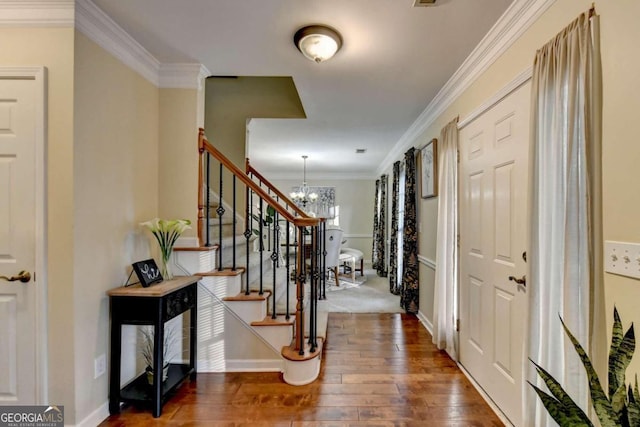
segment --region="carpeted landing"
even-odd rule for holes
[[[318,301],[318,310],[325,312],[360,313],[401,313],[405,311],[400,308],[400,296],[389,293],[389,283],[387,277],[378,277],[374,270],[369,269],[365,269],[365,276],[360,276],[358,272],[355,277],[356,281],[351,283],[350,276],[339,275],[339,286],[336,286],[334,281],[331,280],[327,282],[326,294],[326,299]]]

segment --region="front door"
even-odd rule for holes
[[[0,370],[0,405],[36,404],[38,398],[36,373],[38,368],[37,363],[36,341],[39,335],[36,326],[36,303],[37,291],[35,287],[36,242],[36,126],[39,97],[37,79],[31,76],[11,75],[1,72],[0,77]]]
[[[524,330],[527,306],[526,285],[517,283],[525,273],[526,222],[530,84],[525,84],[460,130],[460,362],[515,426],[522,426],[522,377]]]

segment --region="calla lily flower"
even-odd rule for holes
[[[147,227],[155,237],[160,247],[162,259],[162,273],[164,279],[171,279],[171,275],[167,269],[167,265],[175,243],[179,236],[186,230],[191,228],[191,221],[186,219],[168,220],[156,218],[140,223],[140,225]]]

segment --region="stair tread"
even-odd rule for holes
[[[286,319],[284,315],[278,315],[275,320],[270,316],[265,317],[263,320],[251,322],[251,326],[290,326],[294,324],[294,316],[290,316],[289,320]]]
[[[196,274],[204,277],[211,276],[236,276],[240,275],[244,273],[245,269],[244,267],[237,267],[235,271],[230,268],[224,268],[221,270],[214,270],[206,272],[202,272]]]
[[[270,295],[270,291],[265,290],[261,296],[258,292],[250,292],[249,296],[242,292],[237,295],[223,298],[223,301],[263,301],[267,299]]]
[[[204,251],[202,252],[217,250],[219,246],[216,244],[209,246],[185,247],[174,247],[173,250],[176,251]]]
[[[310,346],[306,341],[304,348],[304,354],[300,355],[298,350],[294,350],[294,344],[289,345],[282,348],[281,354],[285,359],[293,361],[303,361],[310,360],[314,358],[319,357],[321,353],[323,345],[323,340],[319,338],[318,341],[318,345],[315,351],[313,352],[310,351]]]

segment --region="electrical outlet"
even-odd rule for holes
[[[634,278],[640,278],[640,244],[634,243],[611,241],[606,241],[605,246],[604,255],[605,271],[611,273]]]
[[[96,379],[105,374],[106,370],[106,358],[105,354],[101,354],[101,355],[94,359],[94,378]]]

